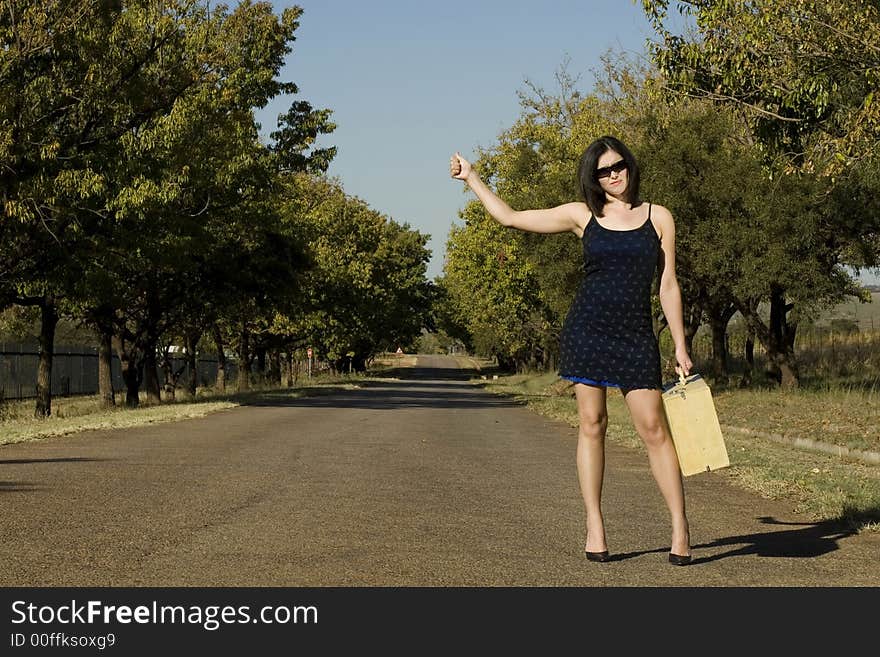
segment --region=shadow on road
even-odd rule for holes
[[[291,398],[283,393],[276,395],[260,395],[252,400],[242,400],[242,406],[276,406],[385,409],[412,408],[494,408],[523,406],[523,402],[485,392],[478,386],[471,382],[481,376],[490,376],[498,370],[494,367],[481,369],[457,367],[431,367],[407,366],[368,371],[367,375],[372,378],[350,384],[357,387],[326,386],[302,387],[303,397]]]
[[[44,490],[48,489],[44,486],[28,482],[14,482],[0,481],[0,492],[30,492]]]
[[[448,368],[403,367],[398,368],[391,368],[377,373],[374,375],[385,378],[408,380],[428,380],[451,381],[467,381],[480,374],[474,369]]]
[[[0,459],[0,466],[5,465],[38,464],[39,463],[60,463],[87,462],[108,461],[108,459],[81,457],[64,457],[62,458],[47,458],[39,459],[35,458],[9,459]],[[0,481],[0,492],[31,492],[35,491],[48,490],[45,485],[29,482]]]
[[[355,389],[324,388],[320,387],[302,388],[304,397],[291,398],[282,393],[276,396],[262,395],[256,399],[241,403],[245,406],[323,407],[332,408],[362,408],[387,410],[403,408],[497,408],[522,406],[524,403],[483,392],[480,388],[468,383],[434,379],[438,370],[431,370],[432,380],[409,379],[405,380],[384,379],[380,380],[366,380],[357,383]]]
[[[820,556],[840,549],[838,541],[856,535],[860,526],[877,520],[880,510],[875,509],[848,516],[846,520],[839,519],[829,520],[813,523],[795,523],[780,521],[770,517],[762,517],[757,520],[764,524],[798,528],[728,537],[694,547],[707,548],[734,546],[730,550],[710,556],[693,559],[694,564],[743,555],[755,555],[765,557],[807,558]]]
[[[710,542],[691,546],[695,552],[691,566],[732,557],[754,555],[765,557],[803,558],[817,557],[840,549],[839,541],[857,534],[860,527],[866,524],[880,521],[880,509],[873,509],[866,511],[849,514],[844,518],[811,523],[796,523],[780,521],[770,517],[757,518],[763,524],[798,528],[726,537]],[[644,555],[655,553],[668,553],[671,547],[666,547],[612,554],[609,561],[622,561]],[[729,550],[709,556],[700,556],[697,550],[722,547],[731,546]]]
[[[64,458],[27,459],[0,459],[0,465],[13,464],[27,464],[40,463],[63,462],[86,462],[103,461],[109,459],[101,459],[82,457],[66,457]]]

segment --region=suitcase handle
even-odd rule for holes
[[[693,381],[702,378],[699,373],[693,373],[688,377],[684,377],[683,371],[678,371],[678,381],[671,380],[663,384],[663,392],[665,393],[671,391],[683,391],[689,379]]]

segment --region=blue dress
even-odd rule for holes
[[[584,256],[584,275],[578,292],[567,314],[560,337],[559,376],[571,381],[624,388],[649,388],[662,389],[659,345],[653,330],[651,311],[651,290],[660,255],[660,239],[650,219],[650,204],[647,221],[638,228],[627,230],[605,229],[591,214],[582,237]]]

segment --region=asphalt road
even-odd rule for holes
[[[786,506],[732,487],[717,473],[700,474],[685,480],[695,562],[685,569],[668,565],[669,531],[667,513],[649,471],[645,453],[609,443],[604,503],[612,562],[597,564],[583,559],[584,525],[574,460],[576,430],[474,387],[450,357],[422,357],[404,376],[326,395],[230,409],[198,419],[125,430],[103,431],[0,447],[0,586],[843,586],[880,584],[880,535],[807,522]]]

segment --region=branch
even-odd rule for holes
[[[835,26],[818,19],[812,18],[811,20],[817,24],[822,26],[843,38],[854,42],[863,49],[876,52],[880,52],[880,47],[877,46],[876,42],[862,40],[856,36],[841,30]]]
[[[692,98],[705,98],[713,100],[726,101],[731,101],[746,107],[757,113],[782,121],[796,123],[805,121],[804,119],[789,117],[785,117],[732,96],[701,90],[696,94],[686,91],[677,89],[664,83],[661,88],[676,94]]]

